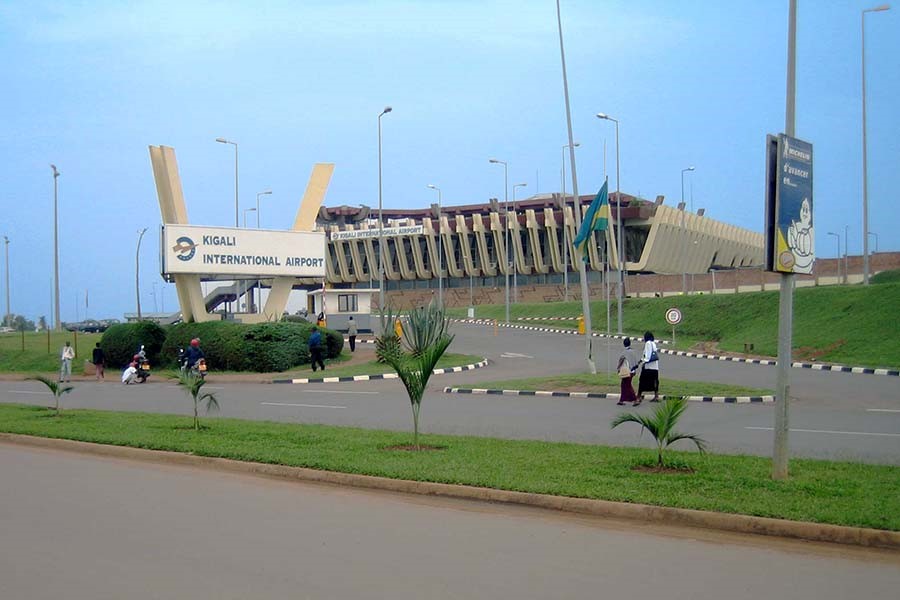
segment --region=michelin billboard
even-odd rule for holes
[[[188,274],[226,275],[251,278],[280,276],[295,277],[325,277],[325,234],[321,232],[278,231],[166,224],[162,228],[162,275]]]
[[[782,134],[768,137],[768,169],[766,216],[767,270],[784,273],[811,274],[815,258],[815,242],[813,212],[813,149],[810,143]]]

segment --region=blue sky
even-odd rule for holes
[[[12,311],[33,317],[52,314],[52,162],[59,167],[62,320],[84,318],[84,290],[90,290],[90,317],[116,316],[134,309],[134,254],[138,228],[150,227],[141,251],[143,308],[175,308],[175,291],[159,279],[157,230],[160,218],[147,147],[158,143],[176,148],[190,220],[196,224],[234,225],[233,148],[213,142],[220,135],[240,143],[240,208],[255,207],[256,191],[274,191],[262,199],[262,227],[289,227],[314,161],[337,163],[326,205],[377,205],[377,114],[388,104],[395,110],[384,118],[384,206],[421,208],[437,200],[428,183],[442,187],[445,206],[503,198],[503,170],[487,158],[508,160],[511,184],[527,182],[519,197],[559,190],[561,148],[567,141],[554,1],[347,2],[7,1],[0,3],[0,111],[4,120],[0,132],[0,234],[11,237]],[[765,134],[784,130],[787,0],[729,1],[563,1],[563,20],[581,192],[592,193],[602,184],[604,140],[611,183],[614,188],[614,128],[593,116],[604,111],[620,120],[622,190],[651,199],[660,193],[673,205],[681,198],[681,169],[694,165],[697,171],[686,176],[687,195],[712,218],[762,231]],[[860,10],[879,3],[853,0],[799,0],[797,135],[815,146],[815,215],[819,256],[835,256],[835,240],[824,232],[849,230],[850,254],[862,252]],[[900,8],[866,16],[870,229],[878,234],[880,250],[900,248],[900,218],[893,205],[900,157],[898,95],[900,88]]]

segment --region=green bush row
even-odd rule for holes
[[[164,327],[148,322],[120,324],[110,327],[100,341],[110,367],[122,368],[129,363],[142,344],[152,365],[174,368],[177,364],[178,348],[187,348],[192,338],[199,338],[210,369],[217,370],[272,372],[283,371],[309,362],[308,341],[313,325],[309,323],[286,322],[249,325],[232,322],[217,321],[202,323],[185,323]],[[332,358],[339,356],[343,347],[343,336],[338,332],[324,328],[325,357]]]

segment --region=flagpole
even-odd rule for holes
[[[574,140],[569,97],[561,18],[560,1],[556,1],[562,71],[567,124],[568,142],[569,147],[576,225],[579,225],[581,209],[578,190]],[[582,306],[585,329],[585,358],[591,374],[596,374],[596,366],[592,357],[591,318],[589,296],[589,289],[587,279],[587,270],[581,253],[576,247],[576,259],[578,263],[579,273],[582,295]]]

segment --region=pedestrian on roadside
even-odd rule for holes
[[[61,363],[59,381],[62,382],[69,382],[71,378],[71,367],[72,361],[75,357],[75,349],[71,346],[69,341],[66,341],[64,346],[61,351]]]
[[[317,364],[324,372],[325,368],[322,352],[322,338],[320,333],[318,327],[314,326],[308,340],[308,346],[313,373],[317,370]]]
[[[631,339],[626,337],[623,341],[623,350],[619,357],[617,365],[617,370],[620,380],[620,398],[616,405],[623,405],[630,401],[633,406],[637,406],[641,403],[641,399],[635,395],[633,387],[633,377],[638,366],[638,360],[631,347]]]
[[[639,388],[637,394],[639,400],[643,398],[643,393],[652,391],[654,395],[650,402],[659,402],[659,363],[658,348],[653,335],[649,330],[644,335],[644,347],[641,361],[642,367],[639,379]]]
[[[349,344],[351,352],[355,352],[356,338],[358,334],[358,330],[357,325],[352,316],[349,316],[348,331]]]
[[[137,378],[137,362],[131,362],[127,368],[123,372],[121,379],[122,383],[127,385],[134,384]]]
[[[95,368],[95,375],[97,381],[105,380],[105,375],[104,371],[105,365],[105,354],[101,347],[99,342],[97,342],[93,350],[92,359],[92,363]]]

